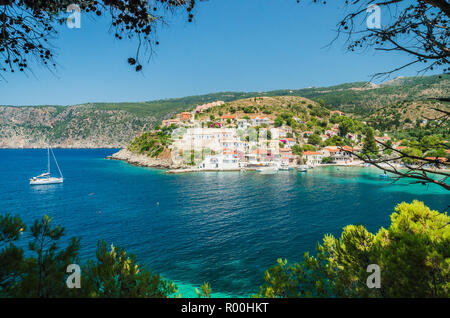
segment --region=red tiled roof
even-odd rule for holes
[[[270,154],[270,151],[266,151],[268,150],[257,148],[259,149],[257,149],[251,152],[254,154]]]
[[[320,154],[319,152],[311,151],[307,151],[303,152],[303,155],[307,155],[305,156],[310,155],[320,155]]]
[[[256,118],[263,119],[269,119],[267,117],[259,116],[252,116],[251,119],[258,119]]]
[[[353,151],[353,148],[349,146],[343,146],[342,148],[346,151]]]
[[[425,157],[425,159],[430,160],[435,160],[443,162],[446,162],[447,160],[447,158],[443,157]]]

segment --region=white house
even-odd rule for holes
[[[284,138],[282,139],[286,141],[285,145],[290,148],[292,148],[292,146],[293,146],[297,143],[295,139],[293,138]]]
[[[262,126],[260,125],[264,124],[268,125],[269,123],[269,119],[266,117],[262,117],[256,116],[251,118],[253,127],[254,126]]]
[[[320,152],[310,151],[307,151],[303,152],[303,156],[304,156],[306,160],[306,164],[310,166],[316,166],[321,164],[323,156]]]
[[[204,170],[223,170],[240,169],[240,158],[238,154],[234,152],[230,152],[224,151],[224,153],[222,154],[212,156],[208,156],[204,161],[199,164],[198,168]]]
[[[340,164],[347,164],[351,163],[355,160],[354,159],[350,152],[353,151],[353,148],[348,146],[339,147],[333,146],[328,146],[330,147],[325,147],[322,151],[323,158],[324,157],[331,157],[335,163]]]

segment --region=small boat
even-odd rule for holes
[[[379,175],[381,178],[389,178],[389,174],[388,176],[385,170],[384,173]]]
[[[278,172],[278,168],[273,166],[269,166],[265,167],[261,167],[256,170],[262,174],[274,174]]]
[[[301,172],[307,172],[308,168],[308,166],[306,165],[302,165],[298,166],[297,170]]]
[[[293,167],[286,164],[282,164],[277,168],[281,171],[288,171],[293,170]]]
[[[30,179],[30,185],[39,185],[56,184],[63,183],[64,179],[57,161],[52,149],[49,147],[47,148],[48,160],[48,171]],[[52,177],[50,167],[51,169],[50,160],[50,152],[51,152],[55,162],[60,175],[60,177]]]

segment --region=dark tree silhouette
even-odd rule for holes
[[[118,40],[137,38],[138,45],[135,56],[128,59],[128,63],[137,71],[143,69],[139,59],[144,55],[151,53],[154,46],[159,44],[155,36],[155,31],[158,25],[166,23],[167,17],[174,14],[178,10],[186,10],[187,19],[190,23],[193,18],[193,11],[196,0],[106,0],[100,1],[86,0],[0,0],[0,77],[7,72],[26,71],[33,60],[50,68],[57,66],[54,58],[55,50],[50,41],[58,35],[57,26],[65,23],[69,14],[67,11],[69,7],[72,12],[75,4],[82,14],[88,14],[92,16],[99,16],[105,14],[111,17],[111,31]]]
[[[376,140],[379,149],[374,153],[373,151],[369,152],[364,149],[361,151],[348,151],[354,156],[366,163],[370,164],[392,175],[393,182],[406,178],[414,180],[411,183],[428,184],[435,184],[447,190],[450,190],[450,184],[448,180],[450,176],[449,170],[450,164],[445,158],[421,156],[416,155],[403,150],[395,149],[392,145]],[[450,112],[432,107],[432,109],[442,114],[433,118],[426,118],[431,121],[440,126],[444,126],[448,129],[450,129],[448,125],[450,116]],[[442,143],[438,145],[441,149],[450,150],[449,143]],[[430,147],[422,146],[425,152],[436,146]],[[445,102],[449,98],[437,98],[437,100]],[[403,167],[399,167],[398,163],[403,160]],[[388,150],[391,154],[387,156],[384,154]]]
[[[335,38],[330,44],[340,37],[345,37],[348,51],[352,52],[371,48],[381,52],[399,52],[411,57],[411,61],[403,65],[399,65],[393,69],[373,74],[372,79],[388,76],[410,66],[422,64],[419,68],[419,73],[423,73],[429,70],[440,70],[445,73],[450,71],[449,63],[450,55],[450,3],[446,0],[346,0],[342,3],[347,14],[337,23],[337,33]],[[379,154],[360,152],[352,152],[353,155],[366,162],[394,175],[394,181],[403,178],[412,178],[414,183],[428,184],[434,183],[450,191],[450,186],[447,181],[450,176],[449,172],[439,168],[448,168],[450,164],[438,158],[430,159],[423,157],[414,156],[406,152],[397,150],[387,144],[377,141],[379,148]],[[432,108],[443,115],[436,118],[427,118],[427,119],[448,127],[449,111],[438,108]],[[379,9],[381,20],[380,26],[370,25],[366,22],[374,16],[375,8]],[[405,164],[405,169],[399,169],[395,163],[404,159],[414,164]],[[448,96],[433,98],[441,102],[448,102]],[[392,156],[378,156],[387,150],[392,152]],[[312,2],[326,5],[326,1],[311,0]],[[443,148],[449,149],[448,145],[444,143]]]
[[[412,184],[417,183],[425,185],[428,184],[436,184],[447,190],[450,190],[450,185],[447,181],[450,176],[448,169],[450,165],[449,163],[439,158],[435,158],[431,159],[426,157],[421,157],[412,155],[403,151],[398,150],[382,142],[378,141],[376,142],[381,146],[380,152],[387,150],[391,150],[394,155],[387,158],[382,158],[376,159],[363,152],[350,152],[355,156],[361,160],[374,166],[384,171],[393,175],[393,182],[397,181],[404,178],[413,179]],[[399,168],[396,164],[398,161],[407,158],[415,162],[410,164],[404,164],[404,168]]]
[[[436,69],[446,72],[450,71],[449,65],[450,51],[449,43],[450,39],[450,3],[446,0],[418,0],[414,1],[408,0],[346,0],[342,2],[347,13],[337,25],[337,34],[336,39],[342,36],[346,37],[348,51],[363,50],[367,48],[373,48],[378,51],[391,52],[402,52],[411,57],[411,61],[394,69],[374,74],[374,78],[392,74],[414,64],[423,64],[419,72]],[[381,23],[380,28],[367,26],[367,19],[371,17],[377,5],[381,14]],[[313,0],[313,2],[326,4],[326,1]]]
[[[157,26],[165,23],[167,17],[179,9],[186,10],[187,19],[190,23],[193,18],[193,10],[196,4],[196,0],[105,0],[101,1],[91,0],[0,0],[0,76],[6,72],[24,71],[30,66],[30,60],[36,59],[45,66],[55,66],[54,49],[49,42],[57,36],[57,25],[66,22],[68,5],[74,4],[79,6],[81,13],[96,16],[105,14],[111,17],[111,30],[117,39],[137,38],[138,45],[135,56],[128,59],[129,64],[137,71],[142,69],[140,57],[152,52],[154,46],[159,44],[154,34]],[[447,0],[356,0],[350,1],[346,0],[342,2],[348,14],[337,24],[337,36],[346,35],[350,51],[372,47],[380,51],[389,51],[404,52],[413,58],[409,63],[376,75],[390,74],[413,64],[423,63],[423,71],[439,68],[444,72],[449,71],[448,67],[450,54],[449,43],[450,35],[449,24],[450,6]],[[382,26],[378,28],[367,28],[366,23],[367,19],[372,13],[366,9],[376,4],[382,11]],[[326,3],[326,1],[311,0],[316,3]]]

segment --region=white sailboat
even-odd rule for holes
[[[47,150],[48,156],[48,171],[30,179],[30,185],[37,185],[56,184],[63,183],[64,179],[57,161],[52,149],[49,146]],[[58,169],[60,175],[59,179],[58,177],[52,177],[51,174],[50,156],[50,152],[51,152],[54,160]]]

